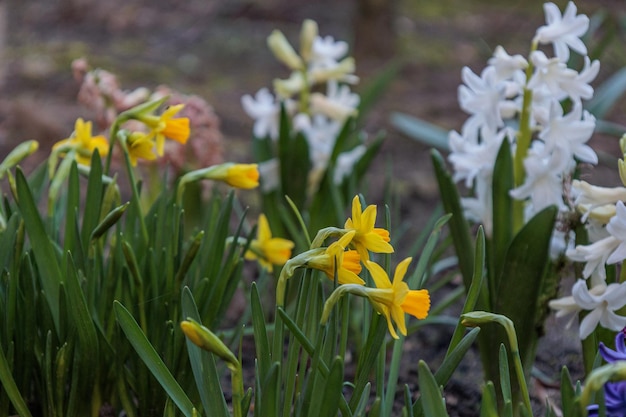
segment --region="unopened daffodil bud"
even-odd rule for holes
[[[29,156],[38,150],[39,144],[36,140],[29,140],[21,143],[10,152],[4,160],[0,164],[0,179],[2,179],[8,170],[14,167],[25,158]]]
[[[180,324],[182,330],[186,337],[193,343],[204,350],[212,353],[216,355],[226,362],[229,369],[235,369],[239,367],[239,362],[235,356],[221,340],[221,339],[204,326],[192,319],[187,319]]]
[[[180,204],[182,201],[182,197],[186,184],[192,182],[204,179],[215,180],[221,181],[233,187],[243,189],[252,189],[258,187],[259,183],[259,173],[257,164],[241,164],[229,162],[189,172],[181,177],[178,185],[177,200]]]

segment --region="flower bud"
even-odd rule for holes
[[[306,62],[310,61],[311,57],[313,44],[314,40],[318,35],[318,26],[316,22],[307,18],[303,23],[300,35],[300,52],[302,59]]]
[[[189,319],[184,321],[180,324],[182,331],[189,340],[200,348],[216,355],[226,362],[229,369],[235,369],[239,367],[239,362],[235,356],[221,340],[219,337],[218,337],[207,328],[192,319]]]
[[[267,39],[268,46],[277,59],[293,70],[302,70],[304,66],[302,59],[297,54],[282,32],[278,30],[274,30]]]
[[[300,92],[304,89],[306,85],[305,80],[301,73],[297,72],[293,72],[288,79],[274,79],[274,89],[279,96],[283,98],[288,98]]]
[[[38,142],[34,140],[30,140],[21,143],[10,152],[0,165],[0,179],[2,179],[7,171],[15,166],[22,160],[27,157],[36,152],[39,146]]]

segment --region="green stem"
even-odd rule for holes
[[[300,93],[299,102],[299,108],[300,112],[305,114],[309,114],[309,98],[310,94],[308,81],[307,72],[305,68],[301,73],[304,81],[303,83],[304,85]]]
[[[244,395],[243,379],[242,368],[238,362],[237,366],[232,367],[228,366],[231,370],[232,397],[233,417],[243,417],[242,402]]]
[[[131,163],[125,141],[120,141],[121,146],[122,144],[123,150],[125,163],[128,174],[132,192],[132,202],[136,207],[139,219],[140,229],[143,243],[147,245],[149,238],[147,227],[145,223],[145,219],[142,211],[141,202],[133,167]]]
[[[533,94],[531,89],[524,87],[523,98],[519,129],[516,144],[516,151],[514,157],[514,186],[519,187],[524,183],[525,177],[524,167],[523,163],[529,149],[532,137],[532,130],[530,125],[531,117],[531,110]],[[524,201],[513,199],[513,228],[515,234],[524,224]],[[532,76],[534,67],[530,61],[526,70],[526,86]],[[530,53],[536,50],[538,45],[537,41],[533,40],[531,47]]]
[[[109,148],[106,159],[105,163],[104,172],[105,175],[109,176],[110,166],[111,164],[115,141],[117,140],[117,136],[121,122],[119,115],[113,123],[110,130],[109,139]]]

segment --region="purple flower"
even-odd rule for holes
[[[626,417],[626,381],[621,381],[613,383],[609,382],[604,385],[606,412],[606,417]],[[587,408],[588,412],[588,417],[597,417],[599,414],[599,405],[592,405]],[[623,342],[622,344],[622,350],[623,348]]]
[[[602,357],[609,363],[611,363],[622,360],[626,360],[626,345],[624,341],[625,335],[623,331],[617,334],[615,338],[615,345],[616,351],[606,347],[601,341],[599,345],[599,350]]]

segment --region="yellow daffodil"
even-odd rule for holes
[[[271,272],[273,271],[273,265],[283,265],[290,259],[292,250],[294,246],[293,242],[289,240],[281,238],[273,237],[269,225],[268,221],[265,215],[261,214],[258,219],[257,232],[257,238],[250,242],[249,249],[245,254],[245,259],[252,260],[258,260],[262,267]]]
[[[345,230],[354,230],[355,234],[351,242],[363,261],[369,260],[369,254],[368,250],[377,253],[393,253],[394,249],[389,243],[390,240],[389,233],[385,228],[374,228],[377,213],[377,209],[375,205],[370,205],[362,212],[359,196],[355,196],[352,203],[352,217],[347,219],[344,226]]]
[[[93,152],[97,149],[101,157],[107,155],[109,148],[108,140],[103,136],[92,136],[92,125],[91,121],[85,122],[81,117],[75,121],[75,129],[73,135],[66,139],[60,141],[54,144],[52,150],[54,154],[59,153],[64,154],[70,151],[74,151],[78,163],[84,165],[90,165]]]
[[[128,137],[126,144],[128,155],[132,166],[136,166],[139,158],[149,160],[153,160],[157,157],[154,151],[154,144],[149,135],[138,132],[133,132]]]
[[[381,266],[371,261],[366,261],[365,264],[371,275],[377,288],[373,289],[368,288],[366,295],[376,310],[386,318],[388,324],[388,328],[392,336],[397,339],[398,336],[394,328],[393,322],[395,322],[400,333],[406,336],[407,332],[404,313],[408,313],[419,319],[423,319],[427,317],[430,306],[430,297],[427,290],[410,290],[408,286],[403,280],[412,258],[404,259],[396,268],[392,283],[387,274]]]
[[[148,126],[152,131],[148,134],[154,136],[158,156],[163,156],[164,150],[165,138],[171,139],[183,144],[187,143],[190,133],[190,123],[188,118],[184,117],[178,118],[173,117],[184,108],[184,104],[179,104],[168,107],[160,116],[148,115],[138,115],[137,118]]]
[[[337,278],[339,284],[358,284],[363,285],[364,281],[358,275],[361,271],[360,256],[355,250],[345,250],[355,235],[354,230],[342,236],[339,240],[333,243],[322,252],[311,256],[306,262],[304,266],[308,268],[317,269],[322,271],[327,275],[329,279],[333,280],[336,272]]]

